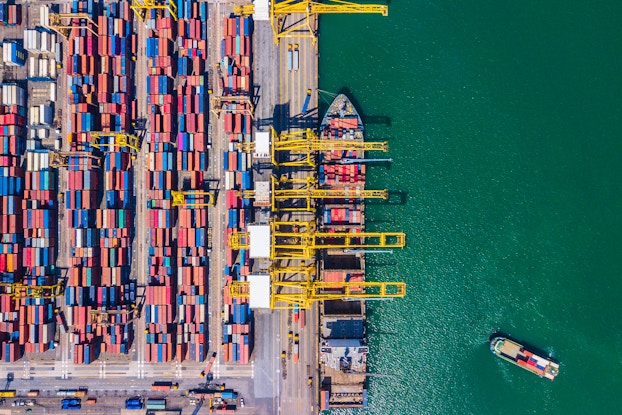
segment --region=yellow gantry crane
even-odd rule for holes
[[[270,128],[272,160],[273,165],[278,166],[306,166],[315,167],[315,162],[312,155],[317,152],[332,151],[377,151],[388,152],[388,142],[369,142],[358,140],[326,140],[320,139],[314,131],[310,129],[288,132],[277,134],[275,128]],[[304,155],[304,158],[297,160],[283,162],[279,162],[277,158],[277,152],[288,152],[295,155]],[[255,149],[255,142],[243,142],[235,144],[235,148],[241,151],[249,152]]]
[[[129,309],[122,310],[110,309],[102,308],[90,311],[91,324],[100,325],[107,327],[114,325],[120,325],[131,324],[137,316],[137,310],[134,304],[131,304]],[[130,316],[129,320],[125,322],[110,322],[110,315],[126,315]]]
[[[125,133],[115,132],[91,131],[90,134],[91,140],[91,146],[101,150],[104,147],[120,147],[118,148],[128,147],[132,152],[132,159],[136,159],[137,154],[140,150],[139,145],[140,140],[137,136]],[[112,137],[115,141],[103,143],[101,139],[105,137]]]
[[[175,20],[177,20],[177,7],[176,2],[169,0],[145,0],[141,1],[137,0],[132,0],[130,7],[140,19],[144,22],[147,17],[147,12],[151,10],[168,10],[171,16]]]
[[[309,309],[316,301],[337,300],[365,300],[380,299],[403,298],[406,294],[406,284],[402,282],[333,282],[311,281],[281,281],[271,280],[269,290],[270,302],[269,309],[292,309],[296,306],[303,309]],[[250,298],[253,294],[253,285],[252,281],[234,281],[229,284],[229,292],[233,298]]]
[[[85,29],[91,32],[93,35],[98,36],[98,33],[91,28],[99,29],[98,28],[97,24],[92,20],[90,15],[86,13],[50,13],[49,6],[41,6],[40,11],[40,21],[42,26],[51,29],[68,39],[73,32],[74,29]]]
[[[346,189],[316,189],[317,181],[314,177],[309,177],[305,179],[288,179],[284,177],[278,179],[273,176],[271,178],[271,208],[273,212],[280,211],[316,211],[312,204],[312,200],[319,199],[388,199],[388,190],[367,190],[354,188]],[[278,200],[291,200],[293,199],[306,200],[306,206],[300,207],[286,207],[282,208],[278,206]],[[254,190],[241,190],[236,192],[238,196],[248,199],[254,198],[256,194]],[[302,184],[302,187],[289,189],[277,189],[278,184]]]
[[[219,97],[215,96],[211,96],[211,110],[215,115],[219,117],[222,112],[239,113],[246,115],[250,115],[254,119],[254,106],[252,101],[250,97],[246,96],[223,96]],[[246,104],[244,109],[233,109],[225,108],[225,104]]]
[[[88,163],[90,161],[92,162],[92,166],[89,167],[97,168],[101,168],[101,158],[92,154],[92,153],[84,151],[77,151],[73,152],[49,152],[49,166],[53,168],[70,167],[70,159],[84,160]]]
[[[275,43],[278,44],[281,38],[288,38],[292,37],[305,38],[312,38],[315,43],[317,36],[317,19],[320,14],[353,14],[374,13],[388,16],[388,6],[384,5],[364,4],[358,4],[350,1],[340,0],[326,0],[322,2],[310,0],[272,0],[270,3],[269,16],[273,32]],[[255,8],[253,4],[248,5],[234,6],[234,13],[240,15],[251,15],[255,13]],[[305,16],[301,18],[294,18],[291,24],[286,23],[287,17],[294,14],[300,14]]]
[[[7,295],[14,299],[27,298],[38,298],[51,299],[62,295],[64,291],[64,285],[61,283],[50,285],[35,285],[37,286],[25,285],[19,282],[13,283],[8,283],[0,282],[0,288],[3,288],[3,292],[0,292],[0,295]]]
[[[206,191],[193,190],[189,191],[171,191],[173,201],[172,204],[173,207],[185,207],[192,208],[214,206],[215,204],[215,196],[214,192]]]
[[[382,248],[403,248],[405,244],[405,234],[400,232],[319,232],[315,230],[315,224],[311,222],[281,221],[274,221],[264,227],[269,227],[269,240],[265,241],[270,245],[269,259],[273,260],[282,259],[312,259],[319,249],[342,249],[363,248],[367,249]],[[251,258],[253,254],[251,246],[251,231],[247,232],[235,232],[230,235],[228,242],[230,247],[235,250],[251,248]]]

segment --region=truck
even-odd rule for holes
[[[212,366],[216,358],[217,354],[215,351],[210,358],[206,366],[205,370],[200,373],[200,377],[203,378],[206,376],[209,376]]]
[[[235,393],[233,390],[225,390],[221,392],[221,395],[222,399],[228,399],[232,400],[237,399],[238,395],[236,391]]]
[[[81,409],[81,401],[82,400],[73,398],[74,399],[63,399],[61,402],[61,409],[68,410],[77,410]]]
[[[293,58],[292,49],[292,45],[290,44],[288,45],[287,58],[287,63],[288,71],[290,71],[292,70]]]
[[[293,362],[296,363],[299,361],[299,342],[297,341],[294,342],[293,353]]]
[[[164,399],[147,399],[146,409],[151,410],[165,410],[166,408],[166,400]]]
[[[163,391],[176,390],[178,389],[178,385],[179,384],[168,381],[157,381],[152,384],[151,390],[156,391]]]
[[[301,113],[305,115],[308,110],[308,108],[310,101],[312,91],[311,89],[307,89],[306,97],[301,110]]]
[[[55,315],[57,326],[60,327],[61,331],[63,334],[68,332],[69,331],[66,319],[64,314],[63,311],[57,308],[56,310],[55,308],[56,317]]]
[[[143,402],[141,398],[139,397],[132,397],[134,398],[130,398],[126,399],[125,404],[125,409],[128,410],[139,410],[143,409]]]
[[[297,44],[295,44],[293,50],[293,70],[297,71],[299,68],[299,45]]]

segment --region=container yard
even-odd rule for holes
[[[96,409],[104,397],[118,407],[190,413],[318,413],[321,409],[366,407],[365,298],[375,296],[366,291],[364,249],[403,247],[403,234],[365,234],[366,165],[364,144],[363,126],[359,116],[336,116],[319,128],[316,46],[300,27],[282,40],[272,28],[266,1],[255,2],[254,7],[188,0],[145,7],[125,1],[73,0],[62,4],[14,2],[0,6],[0,40],[2,47],[0,122],[0,305],[0,374],[16,373],[12,386],[18,398],[36,390],[61,409],[81,411],[84,403]],[[356,346],[356,358],[345,368],[341,351]],[[309,289],[316,282],[334,285]]]

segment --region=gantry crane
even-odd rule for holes
[[[271,155],[273,165],[278,166],[306,166],[315,167],[315,163],[312,155],[317,152],[332,151],[377,151],[388,152],[388,142],[369,142],[358,140],[326,140],[320,139],[314,131],[310,129],[288,132],[277,134],[275,129],[270,127]],[[297,155],[299,154],[307,156],[302,159],[284,162],[278,162],[276,152],[287,152]],[[234,144],[236,149],[247,152],[255,149],[255,142],[243,142]]]
[[[140,19],[144,22],[146,18],[146,13],[151,10],[168,10],[171,16],[175,20],[177,20],[177,7],[176,2],[169,0],[143,0],[142,2],[138,0],[132,0],[130,7]]]
[[[314,222],[274,221],[268,225],[256,226],[258,238],[269,233],[269,239],[264,241],[270,245],[269,259],[273,260],[282,259],[312,259],[315,255],[317,250],[324,249],[381,248],[385,249],[396,248],[403,248],[405,244],[405,234],[400,232],[319,232],[315,230]],[[229,247],[235,250],[246,248],[251,248],[251,258],[254,254],[250,242],[252,233],[249,227],[249,232],[235,232],[230,235],[228,241]]]
[[[132,159],[136,159],[136,154],[140,151],[139,144],[140,140],[137,136],[125,133],[115,132],[91,131],[90,133],[91,141],[91,146],[100,149],[103,147],[120,147],[118,148],[128,147],[132,151],[131,155]],[[105,137],[112,137],[115,141],[105,143],[100,140]]]
[[[62,295],[64,291],[64,285],[61,283],[50,285],[25,285],[19,282],[11,283],[0,282],[0,288],[4,288],[0,294],[1,295],[7,295],[14,299],[27,298],[38,298],[51,299]]]
[[[271,178],[271,207],[273,212],[280,211],[314,211],[312,204],[312,199],[382,199],[386,200],[388,197],[388,190],[367,190],[354,188],[350,189],[316,189],[317,181],[314,177],[309,177],[305,179],[288,179],[284,177],[278,179],[273,176]],[[298,207],[278,208],[277,200],[291,200],[294,199],[306,200],[306,207]],[[250,199],[255,197],[255,191],[251,190],[239,190],[236,195],[245,198]],[[302,187],[294,189],[277,189],[277,184],[302,184]]]
[[[135,319],[139,317],[137,308],[136,308],[135,304],[131,304],[129,309],[122,310],[102,308],[90,311],[91,324],[104,326],[108,327],[112,325],[120,325],[131,324]],[[126,315],[130,316],[129,320],[125,322],[110,322],[110,315]]]
[[[214,206],[215,204],[215,193],[210,191],[190,190],[192,191],[171,191],[173,201],[172,204],[173,207],[185,207],[192,208]]]
[[[92,154],[91,152],[81,151],[77,151],[73,152],[49,152],[49,166],[53,168],[70,167],[70,159],[84,159],[88,162],[91,161],[92,165],[88,168],[101,168],[101,158]]]
[[[219,117],[222,112],[239,113],[246,115],[250,115],[254,119],[254,106],[252,101],[250,97],[246,96],[220,96],[220,97],[212,95],[210,99],[211,101],[211,110],[215,115]],[[237,105],[235,109],[224,108],[224,105],[228,104],[246,104],[244,108],[241,109],[237,109]]]
[[[91,28],[99,29],[98,28],[97,24],[92,20],[90,15],[86,13],[50,13],[49,6],[41,6],[40,11],[40,21],[42,26],[51,29],[68,39],[73,32],[74,29],[85,29],[91,32],[93,35],[98,36],[98,33]]]
[[[299,37],[306,38],[312,38],[315,43],[317,36],[317,17],[321,14],[351,14],[374,13],[381,14],[388,17],[388,6],[384,5],[364,4],[359,4],[343,0],[325,0],[325,2],[321,2],[310,0],[273,0],[270,2],[269,17],[273,32],[275,43],[278,44],[281,38]],[[252,15],[255,11],[254,4],[234,6],[234,14],[243,15]],[[286,26],[285,21],[288,16],[293,14],[303,14],[304,18],[296,18],[292,24]]]
[[[403,298],[406,294],[406,284],[402,282],[333,282],[311,281],[279,281],[271,280],[269,284],[270,309],[292,309],[296,307],[308,310],[316,301],[337,300],[365,300],[380,299]],[[228,285],[230,294],[234,298],[249,298],[253,296],[253,279],[249,281],[234,281]],[[265,284],[261,284],[259,290],[265,290]],[[257,293],[261,295],[266,293]]]
[[[272,137],[274,137],[272,144],[272,163],[276,166],[307,166],[315,167],[315,162],[313,156],[315,152],[334,151],[377,151],[388,152],[388,142],[367,142],[359,140],[325,140],[318,138],[317,134],[310,129],[288,132],[277,135],[272,127]],[[279,163],[276,156],[277,151],[304,155],[304,159],[283,162]]]

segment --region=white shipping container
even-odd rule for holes
[[[39,129],[38,130],[38,135],[40,139],[45,139],[47,138],[49,134],[49,130],[45,128],[41,128]]]
[[[55,102],[56,100],[56,84],[54,83],[50,83],[50,100],[51,102]]]
[[[33,171],[40,171],[41,169],[40,163],[40,159],[38,158],[36,153],[32,153],[34,154],[33,160],[34,162],[33,167]]]
[[[43,153],[39,153],[41,154],[41,169],[44,170],[49,168],[49,153],[47,152]]]
[[[33,77],[37,77],[38,75],[38,63],[36,58],[34,57],[29,57],[28,64],[28,76],[32,78]]]
[[[49,75],[48,67],[48,63],[47,59],[44,58],[39,60],[39,76],[44,77],[48,77]]]
[[[41,104],[40,107],[40,117],[41,123],[46,124],[51,124],[53,120],[53,112],[51,107]]]
[[[225,188],[226,190],[230,190],[231,189],[230,182],[229,172],[225,172]]]
[[[49,43],[49,33],[45,32],[41,32],[40,35],[41,43],[40,50],[44,53],[48,51]]]
[[[52,79],[56,79],[57,75],[56,59],[50,59],[49,64],[49,68],[50,76]]]
[[[27,171],[35,171],[34,168],[34,153],[30,152],[27,152]]]
[[[41,6],[40,9],[40,22],[43,27],[49,27],[49,11],[48,6]]]
[[[39,111],[39,107],[37,106],[32,106],[34,107],[30,107],[29,114],[29,124],[32,125],[39,125],[40,121]]]

